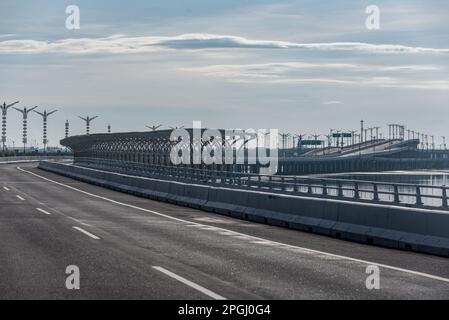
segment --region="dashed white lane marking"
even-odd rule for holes
[[[7,187],[5,186],[2,188],[6,191],[10,191],[11,190]]]
[[[36,210],[47,215],[51,215],[51,213],[47,211],[40,208],[36,208]]]
[[[218,300],[227,300],[227,299],[220,295],[215,293],[214,292],[195,283],[176,274],[162,267],[157,266],[153,266],[152,268],[188,286],[208,296],[213,299]]]
[[[410,274],[447,283],[449,283],[449,278],[446,278],[412,270],[374,262],[331,253],[307,248],[283,243],[241,233],[219,227],[215,227],[219,230],[225,232],[230,232],[234,235],[239,235],[244,236],[256,241],[264,241],[272,243],[273,245],[277,245],[304,253],[315,255],[318,257],[334,258],[335,259],[349,261],[366,265],[376,265],[376,266],[391,270]],[[115,204],[163,217],[188,225],[209,226],[207,225],[198,223],[170,216],[162,213],[128,204],[81,190],[45,177],[30,171],[17,167],[18,170],[27,173],[44,180],[55,184],[81,193],[99,199]]]
[[[99,240],[100,238],[93,234],[79,227],[73,226],[73,229],[75,229],[79,231],[92,238],[92,239]]]
[[[25,199],[19,195],[16,195],[17,198],[22,201],[25,201]]]

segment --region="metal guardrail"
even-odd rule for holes
[[[76,158],[76,164],[89,167],[126,174],[201,184],[208,184],[261,191],[267,191],[284,194],[303,195],[324,198],[333,198],[364,202],[400,205],[410,207],[428,207],[449,210],[448,201],[448,186],[432,186],[412,184],[380,182],[358,180],[286,176],[251,174],[226,171],[218,171],[178,166],[162,166],[128,162],[124,163],[114,161],[85,158]]]

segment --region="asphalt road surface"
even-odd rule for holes
[[[433,256],[376,247],[235,219],[215,214],[136,197],[80,182],[39,170],[35,164],[0,165],[0,299],[412,299],[449,299],[449,259]],[[80,273],[80,288],[71,290],[66,288],[67,266],[78,266]],[[378,265],[380,288],[369,290],[366,285],[369,265]]]

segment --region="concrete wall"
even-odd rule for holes
[[[238,218],[311,232],[359,242],[445,256],[449,256],[449,211],[408,208],[395,206],[353,202],[346,200],[312,198],[304,196],[295,196],[208,186],[131,176],[75,166],[61,163],[41,162],[39,168],[90,183],[135,195],[223,214]]]

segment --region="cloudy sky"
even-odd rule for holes
[[[361,118],[370,126],[384,126],[388,123],[402,123],[412,129],[440,136],[449,134],[449,2],[444,0],[348,1],[302,0],[298,1],[202,0],[178,1],[170,0],[103,1],[1,0],[0,8],[0,100],[9,103],[20,99],[19,107],[39,105],[40,109],[60,109],[50,119],[50,141],[54,146],[63,135],[65,119],[70,120],[72,134],[83,134],[83,125],[76,115],[100,115],[93,125],[93,132],[104,132],[109,122],[114,131],[143,131],[146,125],[163,124],[167,126],[192,125],[192,120],[201,120],[206,127],[277,128],[282,132],[307,133],[327,133],[330,129],[358,129]],[[8,137],[19,145],[21,138],[20,114],[12,109],[9,113]],[[80,8],[81,26],[80,30],[67,30],[65,23],[67,6],[74,4]],[[367,5],[377,5],[380,9],[380,30],[368,30],[365,25]],[[40,120],[36,114],[30,117],[30,141],[41,140]]]

